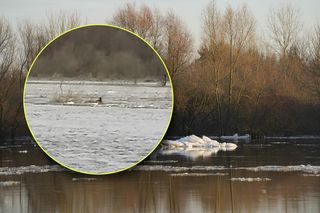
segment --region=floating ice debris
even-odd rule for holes
[[[21,183],[18,181],[2,181],[4,182],[0,182],[0,187],[3,186],[13,186],[18,185]]]
[[[233,143],[227,143],[223,142],[225,143],[220,143],[220,149],[224,150],[225,151],[231,151],[236,149],[237,147],[237,145]]]
[[[94,107],[97,107],[99,105],[98,101],[97,103],[94,103],[90,104]]]
[[[72,181],[93,181],[97,180],[97,178],[72,178]]]
[[[187,136],[179,139],[178,141],[184,144],[186,145],[184,146],[201,146],[206,145],[206,142],[202,139],[200,137],[193,135],[189,135],[191,136]]]
[[[272,171],[283,172],[287,172],[298,171],[303,172],[316,174],[320,173],[320,166],[304,165],[299,165],[281,166],[275,166],[271,165],[269,166],[261,166],[244,168],[244,169],[252,171]]]
[[[210,139],[209,137],[205,136],[203,136],[202,139],[206,144],[209,144],[213,146],[219,147],[220,145],[220,143],[218,141]]]
[[[190,147],[192,148],[184,148],[166,149],[160,149],[159,154],[162,155],[176,155],[183,156],[187,158],[194,159],[201,157],[205,158],[208,157],[209,157],[217,153],[217,152],[221,149],[217,147],[207,148],[199,148],[201,147],[194,148]]]
[[[16,144],[10,145],[10,143],[7,147],[7,148],[11,147],[9,148],[15,148],[22,147],[22,145],[20,144]]]
[[[235,141],[242,140],[249,141],[251,140],[251,136],[248,134],[247,134],[240,136],[236,133],[237,134],[235,134],[232,136],[221,136],[220,139],[225,140],[231,140]]]
[[[26,150],[22,150],[18,151],[18,153],[28,153],[28,151]]]
[[[147,171],[156,171],[175,172],[182,172],[199,171],[213,171],[220,170],[224,170],[227,168],[220,166],[199,166],[185,167],[161,165],[138,165],[134,167],[133,166],[132,170]]]
[[[143,163],[151,163],[155,164],[170,163],[176,163],[179,161],[175,160],[149,160],[147,161],[143,161]]]
[[[68,101],[68,102],[63,103],[67,105],[71,105],[76,104],[72,101]]]
[[[164,146],[166,146],[174,148],[175,147],[184,147],[185,145],[185,144],[179,141],[169,140],[164,140],[160,143]]]
[[[46,165],[42,166],[30,165],[30,166],[12,167],[0,167],[0,175],[20,175],[26,173],[40,173],[51,172],[66,171],[66,169],[58,165]]]
[[[159,165],[138,165],[134,167],[130,170],[150,171],[154,171],[175,172],[182,172],[203,171],[220,171],[232,169],[233,170],[247,170],[256,172],[260,171],[273,172],[294,172],[298,171],[310,174],[311,175],[320,175],[320,166],[303,165],[285,166],[268,166],[246,167],[241,167],[229,168],[222,166],[193,166],[189,167],[183,166],[179,166]]]
[[[181,148],[200,147],[217,147],[222,150],[231,151],[237,148],[237,145],[233,143],[219,143],[218,141],[210,139],[209,137],[204,136],[201,138],[197,136],[193,135],[191,135],[179,139],[177,140],[163,140],[162,143],[163,146],[173,149],[176,148]]]
[[[320,177],[320,174],[314,174],[310,173],[312,174],[309,173],[307,174],[302,174],[302,176],[311,177]]]
[[[282,137],[270,137],[266,136],[263,138],[268,139],[276,139],[283,140],[281,139],[292,140],[299,140],[314,139],[320,139],[320,136],[318,135],[304,135],[300,136],[296,136]]]
[[[255,178],[251,178],[240,177],[236,178],[231,178],[231,181],[235,181],[246,182],[260,182],[267,181],[271,181],[271,179],[269,178],[259,178],[261,177]]]
[[[317,147],[320,145],[318,144],[313,144],[304,143],[300,144],[295,144],[296,146],[305,147]]]
[[[270,142],[270,144],[279,145],[286,144],[290,144],[290,143],[286,141],[282,142],[281,141],[278,141],[274,142]]]
[[[232,151],[236,149],[237,145],[233,143],[219,143],[218,141],[210,139],[209,137],[203,136],[202,138],[192,135],[181,138],[177,140],[162,140],[162,148],[159,153],[163,155],[177,155],[184,156],[188,158],[195,159],[199,157],[209,157],[215,154],[220,150],[225,151]]]
[[[175,176],[179,177],[182,176],[182,177],[186,176],[197,177],[212,176],[224,176],[228,174],[226,173],[189,173],[185,172],[187,173],[174,173],[169,175],[171,176]]]
[[[172,171],[177,172],[190,171],[191,169],[187,167],[176,167],[172,166],[156,165],[150,165],[152,166],[146,165],[138,165],[134,167],[133,166],[132,170],[147,171]]]

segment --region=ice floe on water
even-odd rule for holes
[[[320,177],[320,174],[309,173],[307,174],[302,174],[302,176],[309,177]]]
[[[216,171],[231,170],[229,169],[236,170],[244,170],[256,172],[262,171],[263,172],[301,172],[316,175],[320,174],[320,166],[304,165],[279,166],[269,165],[265,166],[247,167],[230,167],[232,168],[221,166],[189,166],[191,167],[183,166],[160,165],[138,165],[132,168],[132,170],[148,171],[153,171],[176,172],[185,172],[208,171]]]
[[[24,154],[29,152],[26,150],[21,150],[17,152],[19,153],[23,153]]]
[[[3,186],[13,186],[18,185],[21,183],[18,181],[4,181],[0,182],[0,187]]]
[[[304,135],[300,136],[296,136],[282,137],[281,136],[279,137],[280,136],[274,137],[276,136],[265,136],[264,138],[266,139],[270,139],[275,140],[273,139],[285,140],[283,139],[288,140],[301,140],[316,139],[320,139],[320,136],[318,135]]]
[[[235,178],[231,178],[231,181],[247,182],[258,182],[271,181],[271,179],[269,178],[262,178],[258,177],[256,178],[248,177],[250,178],[242,177],[239,177]]]
[[[233,143],[227,143],[225,142],[221,143],[206,136],[204,136],[201,138],[195,135],[191,135],[179,139],[177,140],[163,140],[162,142],[162,146],[173,149],[176,148],[186,148],[197,147],[218,148],[222,150],[224,150],[231,151],[236,149],[237,145]]]
[[[12,167],[0,167],[0,175],[4,175],[2,176],[9,175],[20,175],[26,173],[38,173],[53,172],[66,171],[66,169],[58,165],[47,165],[41,166],[32,165],[28,166]]]
[[[270,144],[275,145],[281,145],[286,144],[290,144],[290,142],[286,141],[276,141],[274,142],[270,142]]]
[[[161,171],[170,172],[174,172],[201,171],[210,171],[223,170],[226,168],[222,166],[193,166],[189,167],[183,166],[178,166],[160,165],[139,165],[134,167],[133,166],[132,170],[147,171]]]
[[[97,178],[72,178],[72,181],[93,181],[97,180]]]
[[[220,151],[232,151],[236,149],[237,145],[233,143],[227,143],[225,142],[221,143],[206,136],[200,137],[194,135],[190,135],[176,140],[163,140],[161,144],[162,148],[158,151],[160,155],[178,155],[183,156],[187,158],[194,159],[201,157],[206,158],[216,154]]]
[[[191,173],[185,172],[187,173],[174,173],[170,174],[170,176],[183,177],[198,177],[213,176],[224,176],[229,174],[227,173]]]
[[[176,163],[179,161],[177,160],[145,160],[147,161],[143,161],[143,163],[147,163],[158,164],[165,164]]]
[[[242,140],[248,142],[251,140],[251,136],[249,134],[241,135],[241,136],[236,133],[237,134],[235,134],[231,136],[221,136],[220,139],[222,140],[226,140],[237,141]]]
[[[203,157],[204,158],[209,157],[217,153],[220,149],[218,148],[212,147],[214,148],[189,148],[183,149],[185,148],[167,149],[163,149],[159,150],[159,154],[162,155],[177,155],[192,159],[197,159],[195,158]]]
[[[267,166],[263,166],[238,168],[239,169],[244,169],[252,171],[259,171],[284,172],[296,172],[294,171],[309,173],[317,174],[320,173],[320,166],[304,165],[295,165],[283,166],[269,165]]]

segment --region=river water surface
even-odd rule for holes
[[[84,175],[69,171],[50,161],[40,149],[29,141],[23,141],[2,142],[0,149],[0,212],[309,212],[320,212],[320,141],[297,140],[289,142],[283,141],[258,141],[250,143],[240,143],[237,149],[231,152],[220,151],[215,154],[209,155],[202,152],[194,152],[190,155],[182,154],[169,154],[159,149],[150,157],[140,164],[128,171],[106,176],[96,176]]]

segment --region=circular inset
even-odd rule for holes
[[[88,174],[109,174],[125,170],[137,164],[149,155],[161,141],[169,125],[173,108],[173,92],[171,80],[167,69],[158,53],[145,41],[137,35],[119,27],[108,25],[86,25],[68,31],[60,35],[47,44],[36,57],[28,73],[24,89],[24,110],[28,126],[35,140],[47,155],[63,166],[75,171]]]

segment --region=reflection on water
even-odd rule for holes
[[[308,142],[304,141],[295,143],[241,144],[234,152],[221,152],[190,158],[178,154],[164,155],[159,152],[140,165],[129,171],[107,176],[89,176],[67,171],[54,165],[48,166],[51,162],[38,149],[26,145],[18,146],[0,146],[0,184],[0,201],[0,212],[225,212],[320,212],[320,173],[319,142]],[[4,173],[5,167],[10,167],[12,171],[18,171],[24,168],[24,172],[16,173]],[[27,152],[18,152],[22,150],[27,150]]]

